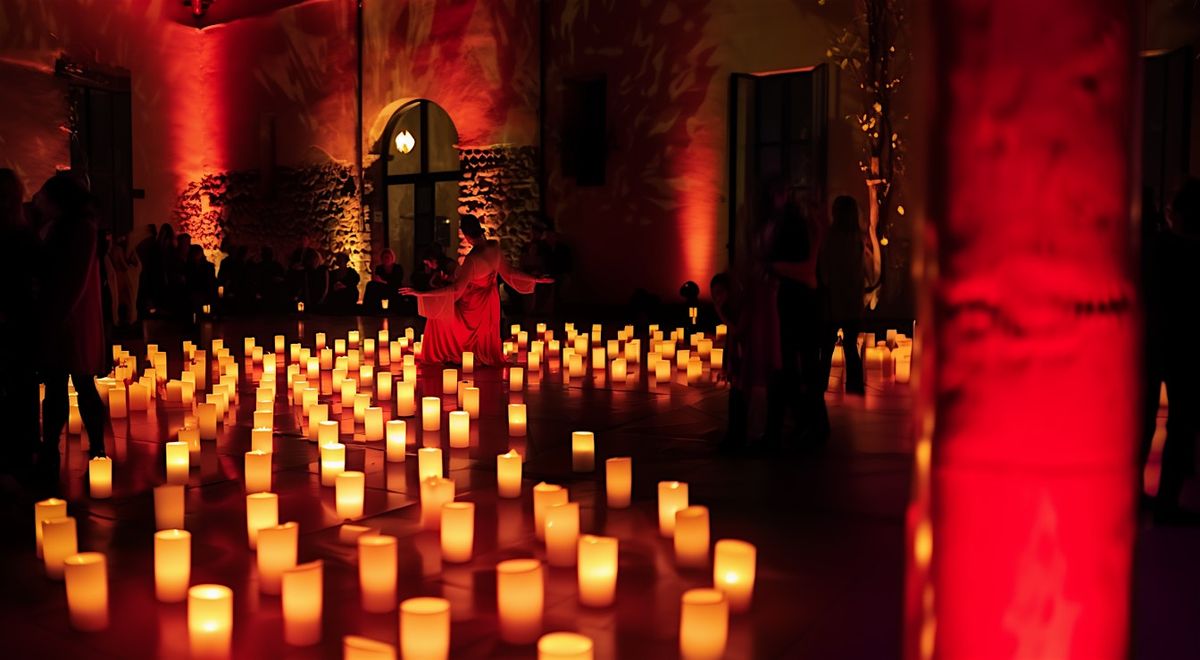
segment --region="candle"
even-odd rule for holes
[[[449,413],[449,426],[450,446],[453,448],[466,448],[470,446],[470,415],[465,411],[453,411]]]
[[[233,599],[232,590],[225,586],[212,584],[202,584],[188,588],[188,626],[191,650],[194,657],[227,657],[230,652],[232,629]]]
[[[102,499],[110,497],[112,493],[112,460],[107,457],[96,457],[89,460],[89,488],[91,498]],[[98,442],[101,440],[89,438],[89,442]]]
[[[294,646],[307,646],[319,643],[321,636],[321,618],[323,606],[323,562],[319,560],[295,566],[284,571],[282,577],[282,610],[284,622],[284,638],[287,643]]]
[[[451,368],[447,368],[443,370],[442,391],[442,395],[453,395],[456,393],[458,380],[458,373],[457,369]]]
[[[739,613],[747,611],[751,604],[756,572],[756,547],[748,542],[730,539],[723,539],[716,542],[714,551],[713,578],[714,588],[721,590],[725,595],[731,612]]]
[[[606,501],[609,509],[622,509],[630,506],[632,485],[632,459],[628,457],[614,457],[605,461],[606,473]]]
[[[261,528],[258,532],[257,564],[260,588],[264,594],[276,595],[280,593],[283,570],[296,566],[298,553],[298,524],[293,521],[284,524]]]
[[[110,417],[114,419],[123,418],[127,417],[127,410],[126,389],[123,383],[117,383],[108,390],[108,404]]]
[[[150,391],[148,386],[140,382],[134,382],[129,385],[128,392],[128,406],[130,411],[145,411],[149,409]]]
[[[664,357],[655,362],[655,380],[658,381],[669,382],[671,377],[671,365],[669,360]]]
[[[524,383],[524,372],[523,368],[514,366],[509,368],[509,387],[510,391],[522,391]]]
[[[422,429],[425,431],[435,431],[440,429],[441,401],[438,397],[422,397]]]
[[[578,503],[567,502],[552,505],[546,508],[544,523],[547,561],[551,566],[566,567],[575,565],[578,549],[578,541],[580,525]]]
[[[461,406],[468,414],[471,419],[479,419],[480,392],[478,387],[468,386],[461,389],[462,395],[462,402]]]
[[[422,479],[420,487],[421,510],[420,515],[422,528],[428,530],[439,530],[441,523],[442,505],[454,500],[454,482],[448,479],[437,477]]]
[[[668,361],[674,360],[676,356],[676,345],[673,339],[669,341],[664,341],[660,343],[660,351],[661,359]]]
[[[343,473],[345,466],[345,445],[336,442],[320,445],[321,470],[321,482],[323,486],[334,486],[337,475]]]
[[[185,424],[185,426],[179,429],[177,435],[178,441],[186,443],[189,449],[189,454],[193,457],[198,457],[201,452],[201,447],[200,443],[199,432],[197,428]]]
[[[431,447],[422,448],[417,450],[418,462],[418,477],[421,482],[432,477],[440,478],[443,476],[442,455],[441,448]]]
[[[501,639],[510,644],[530,644],[537,638],[541,630],[544,599],[543,570],[540,562],[535,559],[512,559],[499,562],[496,567],[497,579],[497,597]]]
[[[707,565],[709,548],[710,535],[709,512],[707,507],[693,505],[677,511],[674,535],[674,545],[677,564],[682,567],[702,567]]]
[[[364,421],[365,437],[366,441],[379,441],[384,439],[383,409],[379,407],[366,407],[364,415]]]
[[[593,642],[589,637],[580,634],[567,632],[554,632],[542,636],[538,641],[538,660],[593,660]]]
[[[386,424],[386,461],[391,462],[404,462],[406,454],[406,422],[402,420],[388,420]]]
[[[87,632],[99,631],[108,627],[108,587],[105,555],[98,552],[85,552],[67,556],[64,561],[66,591],[70,622],[75,629]]]
[[[728,631],[728,605],[722,592],[717,589],[689,589],[683,593],[680,620],[680,652],[683,660],[717,660],[724,655]]]
[[[356,393],[353,399],[353,414],[355,423],[361,424],[365,424],[366,409],[370,406],[371,398],[369,393]]]
[[[266,492],[271,490],[272,484],[272,461],[273,453],[268,451],[256,450],[246,453],[244,462],[245,488],[246,493]]]
[[[467,351],[462,353],[462,369],[463,373],[473,373],[474,367],[474,356],[473,352]],[[446,370],[450,372],[454,370]]]
[[[627,379],[627,366],[626,359],[622,358],[613,359],[612,366],[612,377],[614,381],[618,380],[623,381]]]
[[[578,567],[578,586],[580,601],[583,605],[590,607],[608,607],[613,603],[618,572],[618,542],[617,538],[588,535],[579,536],[577,557]]]
[[[199,436],[201,440],[215,440],[217,436],[217,409],[215,403],[206,403],[197,404],[197,415],[199,427]]]
[[[526,435],[526,405],[522,403],[510,403],[508,406],[508,423],[509,435],[515,437],[522,437]]]
[[[568,491],[561,486],[542,482],[533,487],[533,504],[535,523],[535,532],[538,540],[545,540],[545,517],[546,511],[550,506],[568,502]]]
[[[663,481],[658,483],[659,524],[661,536],[669,538],[673,536],[675,525],[675,517],[678,510],[688,507],[688,484],[676,481]]]
[[[392,399],[393,381],[392,374],[387,371],[380,371],[376,373],[376,398],[380,401],[388,401]]]
[[[594,470],[594,456],[595,452],[594,433],[585,431],[576,431],[572,433],[572,470],[575,472],[589,472]]]
[[[273,443],[273,432],[272,428],[258,427],[251,430],[252,450],[266,452],[272,452],[274,448]]]
[[[257,536],[260,529],[278,525],[278,495],[268,492],[251,493],[246,496],[246,516],[249,545],[251,549],[257,548]]]
[[[340,383],[340,393],[341,405],[344,407],[352,407],[354,403],[354,399],[357,392],[357,384],[353,379],[347,378]]]
[[[389,644],[364,637],[353,635],[345,635],[343,639],[343,660],[395,660],[395,647]]]
[[[186,598],[190,579],[191,559],[191,533],[180,529],[166,529],[155,533],[154,538],[155,590],[157,600],[169,603],[181,602]]]
[[[166,479],[169,484],[186,484],[189,478],[190,462],[190,449],[187,442],[165,442],[165,461]]]
[[[357,538],[359,569],[359,579],[362,609],[367,612],[376,613],[390,612],[395,608],[398,570],[398,546],[396,537],[382,534],[364,534]]]
[[[514,450],[509,450],[508,453],[497,455],[497,484],[499,496],[503,498],[516,498],[520,496],[522,475],[522,457]]]
[[[396,415],[402,417],[407,417],[415,415],[415,383],[408,379],[396,383]]]
[[[530,351],[527,356],[527,367],[530,372],[540,371],[541,353],[537,351]],[[536,344],[540,344],[540,342],[533,342]]]
[[[418,597],[404,600],[400,605],[400,644],[402,657],[406,659],[423,660],[443,660],[449,657],[450,633],[450,603],[447,599],[431,597]]]
[[[687,364],[687,381],[689,384],[693,384],[697,383],[702,375],[702,364],[698,357],[692,357]]]
[[[63,518],[67,515],[67,501],[56,498],[50,498],[35,503],[35,534],[37,554],[39,558],[43,557],[43,528],[42,523],[47,520]]]
[[[365,476],[363,472],[357,471],[346,471],[337,475],[335,479],[335,488],[336,510],[339,518],[345,520],[362,517],[364,506]]]
[[[47,576],[53,579],[63,579],[63,562],[65,558],[78,553],[75,517],[63,516],[57,518],[47,519],[42,522],[43,530],[43,557]]]
[[[468,502],[448,502],[442,505],[441,518],[441,544],[443,561],[454,563],[463,563],[471,561],[473,552],[475,504]]]
[[[723,367],[723,348],[712,348],[709,355],[710,361],[711,370],[721,370]]]
[[[168,484],[154,488],[154,500],[156,529],[160,530],[171,529],[182,529],[184,525],[185,502],[184,497],[184,486],[179,484]]]
[[[316,422],[316,430],[314,436],[319,447],[338,443],[338,422],[326,419],[322,419]],[[318,407],[314,406],[313,413],[313,417],[316,418],[319,411],[324,416],[324,412],[320,411]]]

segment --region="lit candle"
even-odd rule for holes
[[[369,393],[356,393],[353,399],[353,412],[355,422],[361,424],[365,425],[366,409],[370,407],[371,397]]]
[[[177,435],[178,441],[186,443],[188,446],[190,455],[197,458],[201,452],[199,433],[198,429],[193,426],[186,425],[179,429]]]
[[[514,366],[509,368],[509,387],[510,391],[522,391],[524,383],[524,372],[523,368]]]
[[[165,442],[165,461],[166,479],[169,484],[186,484],[189,478],[190,462],[190,449],[187,442]]]
[[[437,397],[422,397],[422,429],[426,431],[435,431],[440,429],[441,405],[441,400]]]
[[[594,461],[595,449],[594,436],[593,432],[579,431],[572,432],[572,470],[575,472],[590,472],[594,470]]]
[[[612,377],[614,381],[618,380],[623,381],[627,379],[627,364],[625,358],[618,358],[613,360],[612,365]]]
[[[522,403],[510,403],[508,406],[508,425],[509,435],[515,437],[522,437],[526,435],[526,405]]]
[[[346,471],[337,475],[335,481],[335,489],[336,509],[338,517],[344,520],[362,517],[364,506],[365,476],[363,472],[357,471]]]
[[[447,599],[430,597],[418,597],[404,600],[400,605],[400,638],[401,654],[404,659],[425,660],[444,660],[449,657],[450,635],[450,603]]]
[[[441,518],[441,544],[443,561],[454,563],[465,563],[471,560],[473,552],[475,505],[469,502],[448,502],[442,505]]]
[[[516,498],[520,496],[522,475],[522,457],[514,450],[509,450],[508,453],[497,455],[497,484],[499,496],[503,498]]]
[[[457,369],[451,368],[447,368],[443,370],[442,390],[442,394],[447,396],[456,394],[458,379],[458,373]]]
[[[246,495],[246,515],[249,546],[252,550],[257,547],[257,536],[260,529],[278,525],[278,495],[268,492],[261,492]]]
[[[124,418],[127,416],[127,408],[126,389],[123,383],[117,383],[110,388],[108,392],[108,398],[109,414],[112,419]]]
[[[418,460],[418,477],[421,482],[431,477],[441,478],[443,475],[442,456],[442,452],[440,448],[432,447],[419,448],[417,452]]]
[[[185,496],[184,486],[179,484],[168,484],[154,488],[154,500],[156,527],[159,530],[184,528]]]
[[[340,383],[340,391],[341,405],[344,407],[352,407],[354,403],[354,399],[357,392],[357,383],[353,379],[347,378]]]
[[[395,660],[395,647],[390,644],[355,635],[345,635],[343,639],[343,660]]]
[[[593,642],[589,637],[580,634],[567,632],[556,632],[543,635],[538,641],[538,660],[593,660]]]
[[[535,523],[535,532],[538,540],[545,540],[545,517],[546,511],[550,506],[568,502],[568,491],[561,486],[542,482],[533,487],[533,504]]]
[[[669,382],[671,378],[671,362],[664,358],[656,362],[655,367],[655,380],[661,382]]]
[[[497,595],[501,637],[506,642],[512,644],[528,644],[536,640],[541,631],[544,599],[543,570],[540,562],[535,559],[512,559],[499,562],[496,567],[497,579]]]
[[[366,407],[364,415],[364,421],[365,439],[368,441],[379,441],[384,439],[383,409],[379,407]]]
[[[380,401],[388,401],[392,399],[393,382],[393,378],[391,373],[387,371],[379,371],[376,375],[376,398]]]
[[[232,590],[225,586],[212,584],[202,584],[188,588],[188,626],[191,650],[194,657],[227,657],[230,652],[232,632],[233,598]]]
[[[107,457],[96,457],[89,460],[89,484],[90,496],[95,499],[102,499],[110,497],[112,493],[112,460]],[[89,438],[89,442],[98,441]]]
[[[617,538],[588,535],[581,535],[578,541],[578,586],[580,601],[583,605],[590,607],[608,607],[613,603],[618,572],[618,542]]]
[[[677,564],[682,567],[702,567],[707,565],[708,559],[710,536],[709,511],[706,507],[693,505],[680,510],[676,514],[676,520],[674,534],[674,545]]]
[[[273,443],[273,428],[259,427],[251,429],[252,450],[264,452],[272,452],[274,448]]]
[[[415,415],[415,383],[410,380],[396,382],[396,415],[402,417],[409,417]]]
[[[339,427],[337,422],[326,418],[327,412],[327,404],[321,404],[326,407],[323,411],[320,406],[314,406],[312,419],[319,419],[315,425],[315,430],[312,434],[319,447],[329,444],[336,444],[338,441],[338,435]]]
[[[713,575],[714,588],[721,590],[725,595],[731,612],[737,613],[747,611],[751,605],[756,572],[756,549],[754,545],[744,541],[729,539],[723,539],[716,542],[714,552]]]
[[[47,520],[63,518],[67,515],[67,501],[56,498],[50,498],[35,503],[35,534],[37,553],[38,558],[43,557],[43,528],[42,523]]]
[[[478,387],[468,386],[461,389],[462,395],[462,407],[468,414],[471,419],[479,419],[480,392]]]
[[[609,509],[622,509],[630,506],[632,485],[632,459],[628,457],[616,457],[606,460],[606,501]]]
[[[660,534],[665,537],[672,537],[674,533],[676,512],[688,506],[688,484],[676,481],[663,481],[658,484],[659,523]]]
[[[197,415],[199,427],[199,435],[201,440],[215,440],[217,436],[217,409],[215,403],[202,403],[197,405]]]
[[[463,373],[473,373],[474,367],[474,356],[473,352],[468,351],[462,353],[462,369]],[[450,372],[454,370],[446,370]]]
[[[332,369],[334,365],[334,354],[332,350],[324,347],[320,347],[318,352],[319,366],[321,370],[327,371]]]
[[[569,376],[575,378],[584,376],[583,356],[587,353],[580,354],[574,353],[569,357],[568,372]]]
[[[470,446],[470,415],[465,411],[453,411],[449,413],[449,439],[451,448],[466,448]]]
[[[327,487],[335,485],[337,475],[343,473],[345,466],[345,445],[336,442],[320,445],[321,469],[321,479],[322,485]]]
[[[280,594],[283,571],[296,566],[298,554],[298,524],[293,521],[284,524],[261,528],[258,532],[257,564],[260,588],[264,594],[275,595]]]
[[[386,422],[386,461],[391,462],[404,462],[406,454],[406,422],[403,420],[390,420]]]
[[[63,516],[57,518],[47,519],[42,522],[43,530],[43,557],[47,576],[53,579],[63,579],[63,560],[67,557],[78,553],[75,517]]]
[[[180,529],[166,529],[155,533],[154,538],[155,590],[157,600],[168,603],[181,602],[186,598],[190,579],[191,559],[191,533]]]
[[[140,382],[135,382],[130,384],[128,389],[129,409],[133,411],[145,411],[149,409],[150,393],[148,386]]]
[[[268,451],[256,450],[246,453],[244,462],[245,488],[247,493],[265,492],[271,490],[272,482],[272,461],[273,453]]]
[[[364,534],[357,538],[359,566],[359,578],[362,608],[365,612],[384,613],[395,610],[398,569],[398,546],[396,537],[382,534]]]
[[[531,372],[536,372],[540,371],[541,353],[540,351],[531,351],[527,356],[527,369]],[[533,342],[536,344],[540,344],[540,342]]]
[[[454,501],[454,482],[448,479],[437,477],[431,477],[422,480],[420,486],[421,510],[420,515],[422,528],[428,530],[439,530],[441,523],[442,504]]]
[[[66,592],[71,626],[80,631],[91,632],[102,630],[108,627],[108,587],[105,555],[98,552],[85,552],[68,556],[64,560]]]
[[[282,610],[284,622],[284,638],[287,643],[294,646],[307,646],[319,643],[321,636],[321,620],[323,605],[323,562],[319,560],[295,566],[284,571],[282,577]]]
[[[578,541],[580,525],[578,503],[567,502],[551,505],[545,509],[545,536],[547,561],[551,566],[566,567],[575,565],[578,549]]]
[[[715,371],[723,368],[723,348],[712,348],[709,355],[711,369]]]
[[[685,660],[717,660],[724,655],[728,631],[728,606],[722,591],[705,588],[685,590],[681,600],[680,631],[679,635],[681,656]]]

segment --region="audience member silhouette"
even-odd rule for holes
[[[254,281],[255,299],[263,304],[267,309],[278,310],[283,307],[286,273],[284,267],[276,260],[274,250],[269,246],[263,246],[260,250],[259,258],[254,268]]]
[[[864,264],[865,246],[859,220],[858,204],[853,197],[839,196],[833,202],[831,227],[821,246],[818,262],[818,276],[825,308],[826,323],[821,367],[822,381],[828,383],[838,331],[842,330],[842,340],[845,368],[845,393],[862,395],[865,391],[862,356],[858,348],[857,340],[861,327],[865,287],[865,268]]]
[[[326,305],[331,311],[340,312],[352,312],[359,301],[359,291],[358,286],[361,280],[360,276],[355,269],[351,266],[349,257],[344,253],[336,253],[333,257],[333,267],[329,272],[329,288],[325,301]]]
[[[31,464],[38,437],[38,414],[39,392],[34,351],[28,349],[37,345],[36,325],[29,322],[29,314],[37,309],[34,294],[39,248],[36,236],[24,213],[24,185],[12,169],[0,169],[0,283],[0,346],[7,347],[0,352],[0,418],[5,420],[7,437],[0,443],[0,470],[16,475],[23,474]]]
[[[435,242],[427,246],[422,252],[420,267],[410,277],[411,287],[417,291],[428,291],[448,285],[453,279],[455,269],[453,261],[445,256],[444,247]]]
[[[394,251],[388,248],[381,252],[379,263],[373,268],[371,280],[367,283],[363,297],[363,308],[369,311],[373,312],[381,310],[381,301],[387,300],[390,309],[394,309],[399,297],[398,292],[403,283],[404,269],[402,265],[398,264]]]
[[[149,224],[147,228],[147,233],[134,249],[141,267],[138,277],[138,282],[136,294],[137,314],[141,319],[149,316],[150,310],[154,305],[154,299],[160,290],[163,279],[161,252],[158,246],[158,230],[154,224]]]
[[[216,284],[215,267],[207,258],[202,247],[195,244],[189,244],[187,256],[187,262],[183,282],[184,289],[189,307],[188,311],[192,314],[200,312],[204,305],[211,305],[216,293]]]
[[[113,306],[112,314],[116,328],[127,328],[136,322],[138,314],[136,303],[137,289],[140,278],[141,264],[136,253],[128,249],[128,234],[122,234],[113,238],[108,257],[108,266],[110,270],[109,282],[112,289]]]
[[[301,250],[299,265],[294,271],[296,273],[297,287],[294,293],[296,299],[310,306],[314,306],[323,302],[329,287],[329,275],[319,253],[314,248],[306,247]]]

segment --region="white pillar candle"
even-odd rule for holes
[[[474,356],[473,352],[468,351],[462,353],[462,373],[473,373],[474,369]],[[454,370],[446,370],[450,372]]]
[[[594,462],[595,450],[594,433],[585,431],[576,431],[572,433],[572,470],[575,472],[590,472],[594,470]]]
[[[43,521],[61,518],[67,516],[67,501],[56,498],[50,498],[35,503],[35,534],[37,554],[39,558],[43,557],[43,529],[42,525]]]
[[[332,420],[323,420],[317,423],[315,439],[319,447],[331,444],[337,444],[339,436],[339,426],[337,422]]]
[[[347,378],[340,383],[340,393],[341,403],[344,408],[353,408],[355,397],[358,393],[357,388],[357,383],[353,379]]]
[[[417,379],[417,372],[415,364],[409,364],[407,363],[402,366],[402,380],[412,383],[415,383]],[[406,355],[405,358],[411,357],[410,355]]]
[[[497,579],[497,597],[501,639],[510,644],[528,644],[536,640],[541,632],[544,600],[543,568],[537,559],[512,559],[499,562],[496,567]]]
[[[568,502],[568,491],[561,486],[543,482],[533,486],[533,504],[535,523],[535,533],[538,540],[545,540],[545,518],[546,510],[553,505]]]
[[[677,511],[674,534],[674,545],[677,564],[682,567],[694,568],[707,566],[709,553],[710,535],[709,512],[707,507],[693,505]]]
[[[273,439],[273,430],[270,428],[264,428],[260,427],[251,429],[251,449],[255,451],[268,452],[272,452],[274,448]]]
[[[376,407],[367,407],[364,412],[364,423],[365,437],[366,441],[379,441],[384,439],[383,413],[382,408]]]
[[[725,594],[731,612],[739,613],[747,611],[751,605],[756,573],[756,547],[748,542],[730,539],[722,539],[715,543],[713,569],[713,587],[720,590]]]
[[[203,440],[215,440],[217,437],[217,411],[216,404],[207,402],[196,405],[200,439]]]
[[[94,632],[107,628],[109,623],[108,604],[108,586],[105,554],[97,552],[85,552],[67,556],[64,561],[66,593],[71,626],[77,630],[88,632]]]
[[[449,413],[449,440],[451,448],[466,448],[470,446],[470,415],[465,411],[453,411]]]
[[[398,571],[398,546],[396,537],[382,534],[364,534],[357,538],[359,569],[359,579],[362,609],[367,612],[376,613],[386,613],[395,609]]]
[[[257,548],[257,536],[260,529],[278,525],[278,495],[268,492],[251,493],[246,496],[246,516],[249,545],[251,549]]]
[[[107,457],[96,457],[89,460],[89,488],[90,496],[95,499],[102,499],[111,497],[112,491],[112,460]],[[100,442],[100,440],[89,438],[89,442]]]
[[[419,448],[417,452],[418,460],[418,477],[421,482],[432,477],[441,478],[443,475],[442,456],[442,452],[440,448],[432,447]]]
[[[632,459],[628,457],[614,457],[605,461],[606,473],[606,497],[607,507],[611,509],[620,509],[627,508],[631,501],[632,479]]]
[[[516,498],[520,496],[522,475],[522,457],[514,450],[509,450],[508,453],[497,455],[497,486],[499,496],[503,498]]]
[[[509,368],[509,391],[522,391],[524,388],[524,369],[520,367],[515,366]]]
[[[272,489],[272,463],[273,453],[268,451],[255,450],[246,453],[244,461],[244,477],[246,493],[266,492]]]
[[[386,461],[391,462],[401,462],[405,461],[407,442],[406,422],[402,420],[388,420],[386,424]]]
[[[189,478],[190,464],[190,449],[187,442],[165,442],[165,467],[166,479],[169,484],[186,484]]]
[[[673,536],[675,525],[675,516],[678,511],[688,506],[688,484],[676,481],[663,481],[658,483],[658,502],[660,535],[669,538]]]
[[[553,632],[541,636],[538,642],[538,660],[593,660],[594,656],[592,639],[582,634],[566,632]]]
[[[284,524],[261,528],[258,532],[257,564],[260,589],[264,594],[275,595],[280,594],[283,571],[296,566],[298,554],[298,524],[293,521]]]
[[[581,535],[578,541],[578,589],[581,604],[590,607],[608,607],[613,603],[618,573],[618,542],[617,538],[588,535]]]
[[[690,384],[694,384],[698,383],[702,375],[702,364],[698,358],[693,356],[689,361],[687,367],[687,382]]]
[[[625,358],[618,358],[612,361],[612,377],[614,381],[624,381],[627,377],[627,364]]]
[[[442,389],[442,394],[447,396],[456,394],[458,379],[458,373],[457,369],[451,368],[447,368],[443,370]]]
[[[355,394],[353,401],[353,412],[355,423],[360,424],[365,424],[365,418],[366,410],[370,405],[371,401],[371,397],[369,393],[364,393],[360,392]]]
[[[226,586],[211,584],[202,584],[191,587],[188,591],[188,626],[191,650],[193,657],[208,658],[228,657],[231,649],[233,605],[233,591]]]
[[[721,591],[714,589],[691,589],[683,593],[680,620],[680,653],[683,660],[717,660],[724,655],[728,632],[728,605]]]
[[[578,502],[565,502],[546,507],[544,523],[547,561],[552,566],[567,567],[575,565],[578,551],[578,541],[580,525]]]
[[[723,348],[712,348],[709,355],[711,369],[715,371],[723,369]]]
[[[582,377],[584,373],[584,364],[583,360],[586,355],[586,351],[579,353],[574,353],[570,356],[568,368],[568,373],[570,377],[575,378]]]
[[[159,530],[184,528],[185,512],[185,490],[183,485],[177,484],[167,484],[154,488],[154,500],[156,527]]]
[[[282,577],[282,610],[284,622],[284,639],[290,646],[309,646],[319,643],[321,636],[321,622],[323,606],[323,562],[319,560],[295,566],[284,571]]]
[[[409,417],[415,415],[415,385],[414,381],[407,379],[396,383],[396,404],[395,402],[396,415],[402,417]]]
[[[479,419],[480,393],[478,387],[469,386],[462,388],[462,408],[468,414],[471,419]]]
[[[42,522],[43,530],[43,559],[47,576],[53,579],[63,579],[63,562],[65,558],[78,552],[75,518],[68,516],[48,519]]]
[[[531,351],[527,356],[527,369],[531,372],[539,372],[541,367],[541,353]]]
[[[108,390],[108,400],[109,414],[111,418],[116,419],[127,417],[127,408],[126,389],[123,383],[116,383]]]
[[[178,441],[186,443],[188,446],[190,455],[194,458],[198,458],[201,452],[201,447],[199,434],[199,430],[194,426],[190,426],[185,424],[185,426],[179,429],[177,435]]]
[[[435,431],[440,429],[441,407],[441,400],[437,397],[422,397],[422,429],[425,431]]]
[[[129,385],[128,392],[128,406],[130,411],[145,411],[149,409],[150,393],[149,388],[144,384],[140,382],[134,382]]]
[[[468,502],[447,502],[442,505],[440,531],[442,557],[444,561],[454,563],[464,563],[470,561],[473,556],[475,504]]]
[[[186,597],[190,580],[191,566],[191,533],[180,529],[167,529],[155,533],[154,540],[155,590],[157,601],[169,603],[182,602]]]
[[[421,480],[420,490],[421,506],[421,528],[428,530],[440,530],[442,505],[454,500],[454,482],[449,479],[434,477]]]
[[[308,412],[308,424],[305,430],[305,436],[311,441],[319,441],[320,424],[328,421],[329,404],[316,404],[311,407]],[[334,440],[336,440],[336,424],[333,425],[334,433]]]
[[[396,660],[396,650],[393,645],[368,638],[354,635],[344,635],[343,640],[343,660]]]
[[[441,598],[427,597],[405,599],[400,605],[400,638],[401,654],[404,659],[421,660],[444,660],[449,657],[451,622],[449,601]]]
[[[362,517],[364,508],[365,482],[365,476],[363,472],[357,471],[346,471],[337,475],[335,481],[335,497],[337,514],[340,519],[348,520]]]
[[[393,383],[393,377],[391,373],[387,371],[379,371],[376,375],[376,383],[375,387],[376,397],[377,401],[389,401],[392,399]]]
[[[321,469],[321,482],[323,486],[331,487],[335,485],[337,476],[345,470],[345,445],[336,442],[320,445]]]
[[[658,382],[669,382],[671,379],[671,362],[664,358],[658,361],[655,365],[655,380]]]
[[[510,403],[508,406],[508,425],[509,435],[515,437],[524,437],[527,431],[526,420],[526,405],[522,403]]]
[[[358,381],[362,388],[370,388],[374,384],[375,378],[374,365],[367,363],[359,365],[358,372]]]

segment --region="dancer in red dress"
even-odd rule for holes
[[[524,294],[532,293],[537,284],[551,283],[553,279],[533,277],[511,267],[503,257],[498,241],[487,239],[482,227],[474,217],[464,216],[460,222],[460,232],[472,249],[457,270],[452,285],[423,292],[404,287],[400,293],[417,297],[419,314],[427,318],[420,359],[425,364],[458,363],[464,351],[472,351],[476,364],[495,366],[504,362],[500,336],[500,305],[496,279],[500,276],[512,289]]]

